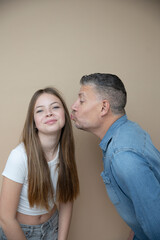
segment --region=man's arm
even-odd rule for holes
[[[120,152],[117,154],[112,162],[112,168],[113,174],[117,182],[126,195],[130,198],[133,204],[135,212],[137,219],[141,226],[144,232],[149,239],[153,240],[158,240],[160,236],[160,184],[149,165],[142,157],[135,153],[131,151],[127,151],[125,152]]]

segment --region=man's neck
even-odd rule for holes
[[[93,133],[100,138],[102,140],[108,130],[113,124],[115,122],[125,114],[113,115],[112,113],[112,115],[108,117],[107,115],[106,118],[104,118],[99,128],[98,130],[97,128],[97,132]]]

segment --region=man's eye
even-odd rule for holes
[[[83,104],[84,102],[84,100],[80,100],[80,103]]]

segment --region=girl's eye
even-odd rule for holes
[[[36,113],[40,113],[44,110],[37,110]]]
[[[58,106],[53,106],[52,109],[57,109],[61,107]]]

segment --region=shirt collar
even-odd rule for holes
[[[127,115],[124,115],[121,117],[113,123],[106,133],[99,145],[102,150],[105,151],[108,144],[115,132],[121,125],[127,121]]]

